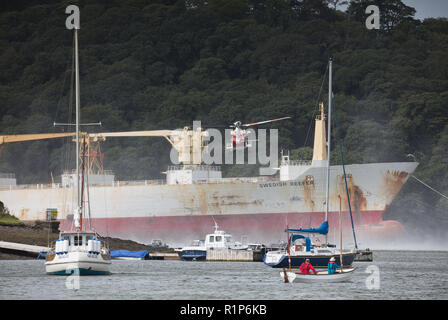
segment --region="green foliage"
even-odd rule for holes
[[[313,156],[313,148],[309,147],[302,147],[300,148],[299,148],[291,150],[290,157],[293,160],[312,160]]]
[[[370,5],[374,5],[378,6],[380,14],[380,28],[383,30],[389,31],[393,29],[403,22],[411,20],[415,13],[416,12],[414,8],[407,6],[400,0],[377,0],[373,1],[367,0],[352,0],[348,9],[348,14],[362,22],[365,21],[365,12],[366,8]]]
[[[11,215],[10,216],[9,210],[4,206],[3,202],[0,201],[0,225],[15,226],[19,225],[23,225],[25,224],[16,217]]]

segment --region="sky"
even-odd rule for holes
[[[448,17],[448,0],[402,0],[402,2],[411,7],[415,8],[416,10],[415,18],[422,20],[423,19],[431,17],[435,18],[442,17]]]

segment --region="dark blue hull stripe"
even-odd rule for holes
[[[47,272],[47,274],[52,275],[65,275],[65,276],[73,274],[74,275],[106,275],[110,274],[110,272],[102,271],[98,271],[80,268],[80,269],[65,270],[54,272]]]
[[[197,251],[191,250],[186,250],[180,254],[180,258],[183,260],[192,261],[192,260],[199,261],[206,260],[206,251],[198,250]]]
[[[206,260],[206,256],[182,256],[181,259],[187,261],[204,261]]]

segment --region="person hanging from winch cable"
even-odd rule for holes
[[[300,273],[303,274],[310,274],[310,270],[312,270],[315,275],[317,274],[314,268],[311,264],[309,259],[306,259],[305,262],[303,262],[299,268]]]

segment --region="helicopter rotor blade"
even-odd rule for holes
[[[220,125],[215,125],[201,124],[201,128],[204,130],[213,128],[214,129],[218,129],[227,128],[230,126],[228,125],[224,125],[218,124]]]
[[[280,118],[269,120],[252,123],[240,125],[246,127],[258,125],[272,122],[279,121],[287,119],[289,119],[292,117],[284,117]]]

